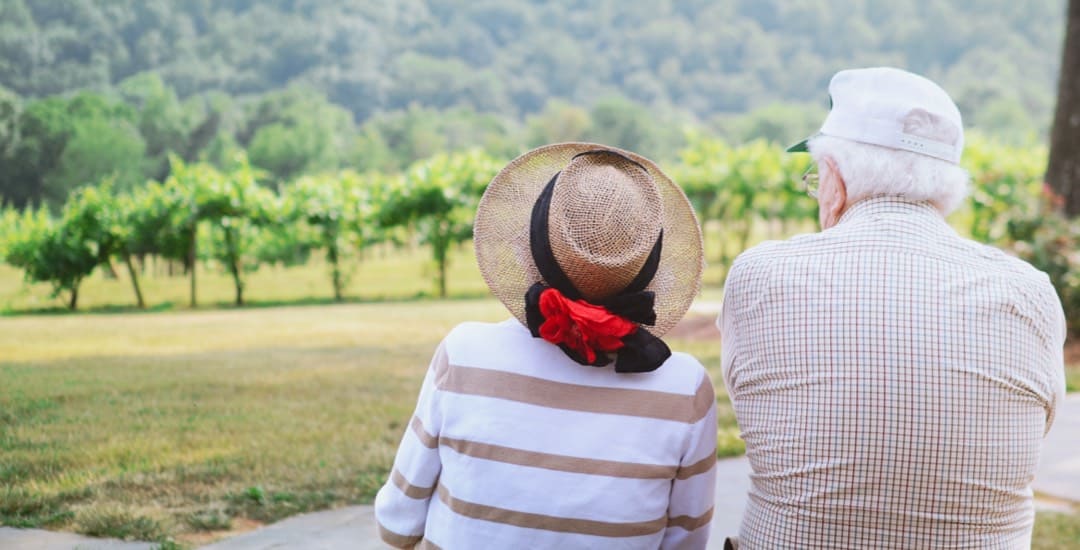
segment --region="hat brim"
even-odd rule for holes
[[[654,180],[663,204],[663,242],[657,274],[645,289],[655,293],[655,308],[657,319],[654,325],[642,327],[658,337],[666,333],[684,316],[699,291],[704,264],[702,238],[697,218],[689,201],[681,189],[651,161],[634,153],[603,145],[588,143],[561,143],[544,146],[527,152],[512,161],[493,178],[478,205],[474,227],[474,245],[479,269],[490,290],[522,324],[527,324],[525,312],[525,295],[530,286],[541,280],[529,248],[529,230],[533,205],[551,178],[566,167],[577,154],[604,149],[618,153],[642,165]]]

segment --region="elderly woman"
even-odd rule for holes
[[[387,484],[377,495],[375,509],[381,537],[393,546],[431,548],[704,548],[708,536],[714,498],[716,429],[714,388],[705,370],[692,356],[671,352],[660,337],[678,322],[698,291],[703,264],[701,236],[692,210],[683,192],[651,161],[629,152],[592,144],[570,143],[540,147],[514,160],[493,179],[478,207],[474,241],[481,273],[491,290],[515,318],[498,324],[465,323],[452,330],[436,351]]]

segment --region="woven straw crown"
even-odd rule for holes
[[[559,174],[554,185],[548,220],[551,249],[556,261],[577,289],[590,301],[604,299],[624,289],[640,271],[663,230],[661,258],[657,273],[646,289],[656,293],[657,324],[643,328],[660,337],[680,320],[697,294],[704,265],[700,229],[687,197],[654,163],[636,154],[601,145],[582,143],[567,143],[544,146],[521,155],[495,176],[480,202],[474,228],[475,249],[480,270],[491,291],[525,325],[525,292],[541,278],[532,258],[529,243],[530,222],[534,203],[553,176]]]

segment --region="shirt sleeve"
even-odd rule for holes
[[[737,321],[737,315],[744,307],[743,303],[745,292],[742,282],[744,267],[737,259],[730,269],[725,283],[720,315],[717,320],[717,326],[721,335],[721,366],[723,379],[728,395],[734,400],[735,388],[733,372],[737,365],[739,353],[738,348],[743,336],[739,334],[742,324]]]
[[[661,545],[661,549],[699,549],[705,547],[711,530],[711,521],[715,502],[717,427],[715,394],[711,380],[703,368],[701,381],[695,397],[695,408],[700,411],[700,419],[690,426],[687,451],[683,456],[672,485],[668,513],[668,523]]]
[[[429,503],[435,491],[441,468],[438,446],[439,428],[441,421],[436,384],[437,377],[449,367],[445,344],[441,344],[435,353],[423,383],[416,408],[399,447],[388,482],[381,488],[376,497],[374,508],[378,532],[384,542],[398,548],[411,548],[423,538]]]
[[[1043,308],[1049,311],[1048,316],[1051,320],[1048,332],[1049,336],[1049,348],[1048,373],[1051,397],[1047,405],[1047,415],[1046,430],[1044,434],[1048,433],[1054,421],[1057,409],[1064,400],[1067,388],[1065,372],[1064,347],[1068,332],[1066,318],[1060,301],[1053,288],[1044,299]]]

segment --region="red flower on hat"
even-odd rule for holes
[[[604,307],[591,304],[583,300],[570,300],[555,288],[548,288],[540,295],[539,308],[545,320],[538,330],[542,338],[554,344],[562,344],[577,352],[590,363],[596,362],[597,352],[612,352],[624,347],[622,338],[637,331],[637,325],[626,319],[613,314]]]

